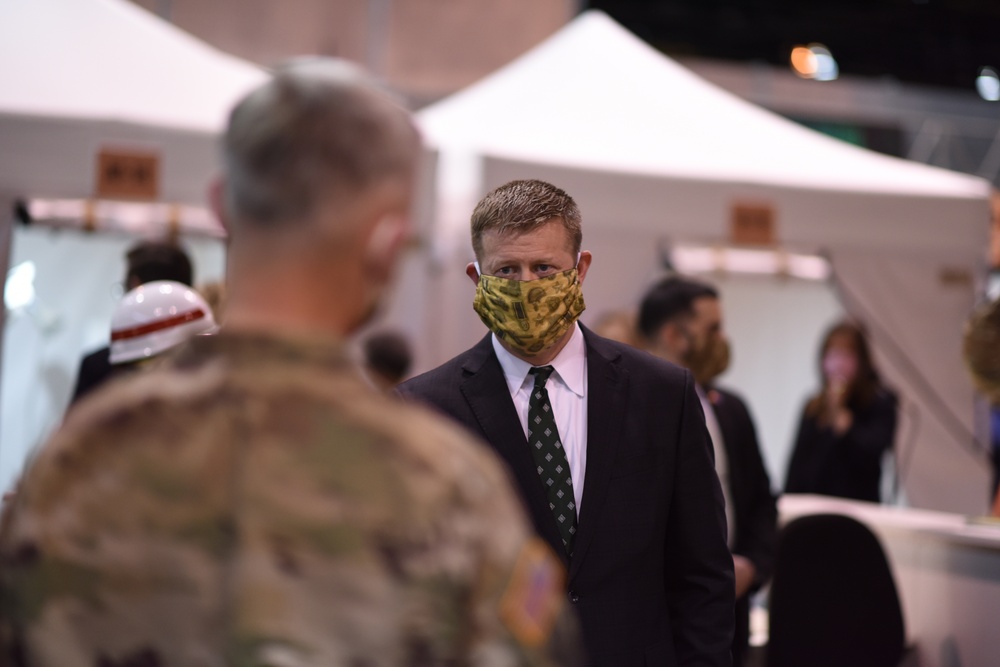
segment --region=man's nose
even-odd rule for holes
[[[524,268],[521,272],[521,281],[527,281],[534,280],[540,277],[536,274],[529,268]]]

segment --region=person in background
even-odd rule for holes
[[[580,614],[584,642],[593,666],[640,667],[651,665],[730,666],[733,625],[733,561],[726,546],[724,505],[703,416],[690,373],[630,347],[599,337],[576,321],[585,308],[582,287],[593,258],[582,248],[582,214],[570,195],[551,184],[533,179],[508,182],[487,194],[472,212],[471,231],[476,260],[467,266],[466,275],[478,286],[473,305],[489,332],[479,343],[442,366],[399,385],[401,395],[431,405],[485,439],[508,464],[537,530],[568,567],[568,597]]]
[[[157,280],[170,280],[189,286],[193,285],[193,270],[190,258],[182,248],[174,243],[163,241],[143,241],[130,248],[126,255],[127,268],[124,282],[126,293],[142,284]],[[111,346],[105,346],[83,357],[81,362],[70,402],[71,407],[81,398],[106,381],[112,375],[112,366],[109,359]]]
[[[392,331],[381,331],[372,334],[365,339],[363,346],[366,373],[376,387],[383,391],[390,392],[407,377],[412,361],[412,355],[409,343],[403,334]]]
[[[801,417],[785,483],[785,493],[811,493],[879,503],[883,455],[893,447],[897,423],[897,396],[882,384],[872,359],[864,330],[857,323],[843,322],[834,326],[826,333],[820,349],[819,367],[822,386],[819,392],[808,400]]]
[[[777,506],[758,443],[755,426],[747,406],[739,396],[716,385],[714,380],[727,369],[730,357],[728,340],[724,332],[720,298],[716,289],[704,283],[676,276],[666,278],[649,289],[642,300],[639,311],[639,328],[650,353],[689,369],[694,376],[714,449],[716,465],[726,500],[729,531],[728,540],[733,557],[736,580],[735,634],[732,649],[734,666],[742,665],[748,649],[750,630],[750,595],[767,582],[773,568],[777,539]]]
[[[112,377],[133,372],[194,336],[216,333],[217,328],[212,309],[207,302],[197,291],[179,282],[159,280],[140,285],[126,294],[118,305],[112,317],[111,339],[109,361],[112,366]]]
[[[500,462],[470,436],[430,413],[374,391],[359,375],[344,340],[368,322],[385,295],[406,240],[422,146],[410,116],[369,77],[345,61],[313,58],[284,66],[236,105],[223,138],[223,175],[211,190],[212,206],[229,231],[226,321],[219,334],[191,338],[154,367],[115,382],[80,405],[30,464],[0,528],[0,663],[30,667],[232,665],[317,667],[375,665],[473,665],[485,667],[578,665],[579,639],[562,593],[563,572],[552,552],[533,534]]]

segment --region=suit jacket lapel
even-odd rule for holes
[[[558,529],[541,482],[518,416],[509,392],[503,372],[493,350],[489,334],[470,351],[469,357],[463,365],[465,376],[461,386],[461,392],[468,403],[487,441],[505,461],[521,491],[522,498],[527,509],[531,513],[536,530],[563,559],[566,565],[566,556]]]
[[[618,441],[623,432],[628,376],[616,363],[621,354],[583,327],[587,345],[587,461],[578,528],[569,575],[570,581],[579,569],[596,531],[597,518],[602,510],[612,472],[612,468]]]

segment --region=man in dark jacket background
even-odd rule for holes
[[[689,369],[693,373],[715,449],[716,465],[726,499],[729,530],[728,541],[732,551],[736,578],[736,623],[733,650],[734,665],[740,665],[745,656],[749,638],[749,598],[770,576],[777,539],[777,517],[776,502],[762,458],[753,421],[745,403],[736,395],[713,385],[714,379],[725,370],[729,361],[729,348],[722,324],[721,304],[717,290],[706,284],[676,276],[664,279],[648,291],[641,304],[638,325],[647,345],[654,354]]]
[[[166,241],[142,241],[131,247],[126,256],[127,268],[124,283],[124,292],[126,293],[143,284],[158,280],[169,280],[178,282],[188,286],[193,286],[193,270],[191,260],[187,254],[179,245]],[[71,405],[107,380],[111,376],[110,347],[106,345],[82,357],[70,403]]]

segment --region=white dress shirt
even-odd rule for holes
[[[569,463],[577,515],[579,520],[586,466],[587,420],[587,379],[586,346],[582,331],[576,323],[569,341],[549,364],[555,368],[546,385],[553,411],[558,432]],[[505,349],[494,335],[492,339],[493,347],[501,365],[516,410],[526,437],[528,432],[527,424],[530,394],[534,384],[534,376],[529,375],[532,364],[516,357]]]
[[[700,386],[696,384],[696,391],[702,405],[707,429],[712,442],[715,456],[715,465],[724,497],[727,526],[727,541],[731,549],[734,541],[734,519],[730,487],[729,461],[721,430],[711,402]]]

